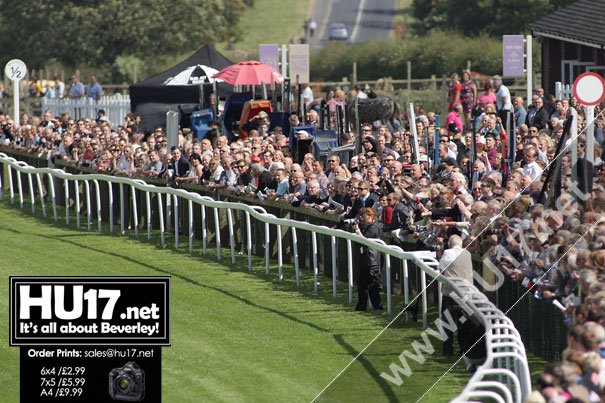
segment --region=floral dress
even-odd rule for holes
[[[460,94],[460,100],[463,107],[463,111],[466,113],[471,113],[474,107],[474,89],[477,89],[475,84],[472,80],[468,80],[461,83],[462,88]]]

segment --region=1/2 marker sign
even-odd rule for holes
[[[19,123],[19,115],[20,117],[19,108],[19,102],[20,98],[19,93],[19,81],[25,77],[27,72],[27,68],[25,64],[22,60],[18,59],[12,59],[6,64],[5,69],[5,76],[13,81],[13,119],[16,125],[20,124]]]
[[[19,81],[25,77],[27,72],[27,68],[25,64],[22,60],[18,59],[12,59],[6,64],[5,69],[5,74],[10,80],[15,81]]]

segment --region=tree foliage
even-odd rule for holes
[[[413,14],[417,21],[414,27],[417,34],[425,34],[434,29],[457,30],[466,35],[476,35],[483,32],[493,36],[498,36],[508,34],[523,34],[527,32],[526,25],[541,18],[569,3],[562,0],[432,0],[413,0]]]
[[[360,45],[345,45],[333,42],[311,57],[311,70],[312,80],[336,81],[351,74],[353,62],[357,64],[358,80],[370,80],[389,76],[400,80],[406,76],[408,60],[412,63],[413,78],[428,78],[433,74],[439,77],[460,71],[470,60],[473,70],[491,75],[502,74],[502,40],[482,34],[475,38],[470,38],[459,33],[434,30],[427,35],[415,37],[410,36],[403,40],[376,42]],[[538,63],[538,49],[534,50],[534,62]]]
[[[0,65],[12,58],[21,58],[32,68],[42,67],[52,58],[67,67],[75,67],[80,65],[97,66],[112,66],[119,57],[135,57],[152,64],[159,56],[179,54],[199,47],[205,43],[219,41],[232,32],[245,8],[253,2],[249,0],[18,0],[0,0],[0,45],[2,49],[0,56]]]

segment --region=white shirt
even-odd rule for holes
[[[215,183],[219,181],[220,181],[221,175],[224,170],[222,166],[220,164],[211,175],[211,180],[215,182]]]
[[[497,100],[497,111],[506,110],[511,110],[512,106],[511,95],[509,89],[504,85],[500,85],[500,86],[496,94]]]
[[[230,169],[224,170],[224,174],[226,177],[226,185],[229,186],[233,186],[236,184],[237,180],[237,176],[231,167]]]
[[[314,98],[313,95],[312,89],[308,86],[305,88],[304,88],[301,95],[302,95],[302,99],[305,104],[308,104],[312,102]]]
[[[55,83],[51,92],[51,98],[57,99],[62,98],[63,98],[65,91],[65,84],[61,81],[57,82],[59,83]]]
[[[535,180],[541,177],[543,171],[540,167],[536,162],[531,162],[533,163],[525,164],[523,167],[523,171],[524,175],[528,175],[531,176],[532,180]]]

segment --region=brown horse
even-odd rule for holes
[[[359,121],[360,124],[367,123],[372,123],[379,121],[383,124],[390,124],[392,129],[398,129],[401,125],[403,121],[403,116],[399,102],[388,96],[379,96],[375,98],[361,99],[358,100]],[[352,101],[347,101],[347,111],[350,123],[355,125],[356,119],[355,103],[353,99]]]

